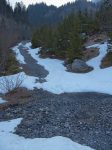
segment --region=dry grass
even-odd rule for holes
[[[32,92],[33,91],[30,91],[25,88],[18,88],[17,90],[12,92],[13,93],[9,93],[3,96],[3,99],[7,100],[8,102],[1,105],[0,106],[0,111],[2,108],[2,110],[7,108],[11,106],[20,105],[18,104],[23,104],[31,100]]]
[[[102,35],[100,32],[99,34],[95,34],[95,35],[89,37],[85,44],[85,46],[88,46],[93,45],[100,42],[106,41],[108,39],[108,35],[107,37],[106,33],[102,33]]]
[[[101,66],[99,66],[103,69],[104,68],[111,67],[112,65],[112,52],[111,52],[107,53],[107,55],[102,59]]]
[[[83,52],[83,58],[86,62],[87,61],[93,58],[98,56],[99,54],[99,49],[97,48],[89,48],[84,51]]]
[[[7,92],[5,93],[10,93],[17,90],[19,87],[20,89],[20,87],[22,84],[25,78],[25,76],[24,75],[19,73],[16,77],[10,77],[4,76],[0,81],[0,88],[1,90]]]

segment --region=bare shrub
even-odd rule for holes
[[[17,75],[12,77],[8,77],[4,76],[0,81],[0,88],[1,90],[7,92],[5,93],[10,93],[16,90],[20,87],[23,82],[25,78],[26,77],[22,74],[20,73]]]

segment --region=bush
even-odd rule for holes
[[[94,21],[89,22],[86,17],[82,15],[81,18],[77,15],[71,14],[71,15],[64,19],[61,23],[57,25],[55,29],[51,28],[53,27],[44,26],[36,31],[33,35],[32,39],[32,43],[33,47],[40,47],[41,45],[41,54],[45,55],[43,56],[48,56],[48,54],[52,54],[52,52],[55,56],[56,57],[66,59],[70,61],[71,62],[76,58],[82,58],[82,50],[84,43],[86,39],[81,36],[82,33],[87,33],[91,31],[93,27],[91,27]],[[83,27],[86,22],[86,29]],[[83,16],[83,20],[81,19]]]
[[[110,32],[109,34],[108,32],[109,36],[109,37],[112,41],[112,32]]]
[[[0,89],[5,92],[8,93],[10,93],[16,90],[20,87],[24,80],[24,75],[20,73],[16,76],[14,77],[6,77],[6,76],[2,78],[4,79],[0,80]]]
[[[111,67],[112,65],[112,52],[108,52],[104,58],[103,59],[101,63],[101,66],[99,67],[104,68]]]
[[[0,76],[4,76],[18,73],[22,70],[20,69],[18,61],[17,61],[15,56],[13,52],[10,50],[8,57],[8,58],[5,65],[3,70],[1,70],[0,75]],[[0,64],[1,66],[2,68],[2,64]]]

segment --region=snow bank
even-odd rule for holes
[[[84,74],[71,73],[66,71],[66,69],[63,64],[65,62],[55,59],[49,59],[51,58],[43,59],[39,58],[39,55],[37,55],[40,49],[39,48],[35,49],[31,49],[31,43],[29,43],[26,45],[29,49],[28,51],[34,59],[38,61],[39,64],[45,67],[45,69],[49,71],[49,75],[46,78],[47,82],[40,84],[38,83],[36,86],[38,87],[56,94],[58,94],[66,92],[98,92],[103,93],[112,94],[112,67],[104,69],[100,69],[100,64],[102,59],[105,55],[107,52],[107,44],[106,42],[103,44],[98,44],[90,46],[92,47],[98,47],[100,50],[100,55],[94,58],[87,62],[87,64],[95,68],[94,69],[94,70],[88,73]]]
[[[12,48],[13,52],[16,54],[16,58],[19,62],[21,64],[26,64],[26,63],[23,56],[21,54],[18,48],[21,44],[21,43],[16,46]]]
[[[18,123],[19,125],[22,119],[21,118],[13,120],[4,122],[0,122],[0,150],[94,150],[86,146],[83,146],[74,142],[67,138],[61,137],[55,137],[47,139],[43,138],[30,139],[26,139],[17,135],[16,135],[11,132],[14,132],[14,128],[17,127]]]
[[[63,64],[64,62],[63,61],[55,59],[51,59],[49,58],[45,59],[39,58],[38,52],[41,50],[39,48],[33,49],[31,49],[31,43],[26,43],[28,44],[24,45],[23,46],[28,48],[28,52],[37,62],[39,64],[45,67],[46,71],[47,69],[49,73],[45,80],[48,82],[42,83],[35,83],[35,80],[38,79],[38,78],[25,75],[27,77],[26,78],[22,86],[32,90],[34,87],[41,88],[45,90],[49,91],[53,93],[58,94],[66,92],[97,92],[101,93],[112,94],[112,71],[112,67],[111,67],[104,69],[100,69],[100,66],[102,58],[106,55],[107,51],[107,44],[106,42],[103,44],[98,44],[90,46],[88,47],[98,47],[100,52],[99,56],[96,57],[88,61],[87,64],[93,67],[95,69],[94,70],[88,73],[83,74],[79,73],[71,73],[66,71],[66,66],[65,68]],[[19,46],[22,44],[20,43],[19,45],[15,47],[14,51],[19,54],[17,57],[18,61],[21,62],[26,63],[24,62],[24,58],[23,56],[19,56],[20,54],[18,47]]]
[[[6,100],[5,100],[0,97],[0,104],[2,104],[6,102]]]
[[[21,87],[25,87],[30,90],[31,90],[35,89],[33,88],[36,87],[36,80],[40,79],[37,77],[29,76],[24,73],[25,72],[21,72],[19,73],[18,73],[14,75],[5,76],[6,79],[8,79],[8,81],[12,81],[11,80],[16,82],[18,76],[20,76],[22,78],[23,82],[21,86]],[[12,48],[12,49],[16,55],[16,59],[17,59],[19,63],[23,64],[27,64],[26,63],[23,56],[21,54],[18,48],[18,47],[22,45],[22,43],[19,43],[18,45]],[[7,92],[5,88],[3,87],[5,86],[0,86],[0,93],[5,94]],[[4,79],[4,76],[3,76],[1,77],[0,78],[0,79],[1,84]],[[0,99],[0,103],[6,102],[4,100]]]
[[[107,50],[108,46],[107,48],[107,42],[104,44],[96,44],[88,47],[88,48],[95,47],[99,48],[99,55],[96,57],[88,61],[87,64],[93,67],[94,69],[94,71],[99,69],[101,70],[103,69],[100,69],[100,67],[101,61],[103,57],[107,54]]]
[[[18,76],[20,80],[24,80],[23,81],[21,85],[21,87],[25,87],[30,90],[33,90],[36,85],[36,81],[35,83],[36,79],[39,79],[36,77],[26,75],[24,72],[22,72],[14,75],[5,76],[6,80],[7,78],[9,82],[10,80],[12,83],[12,81],[16,83]],[[3,85],[3,87],[2,87],[1,85],[0,89],[0,93],[4,94],[8,92],[6,90]],[[1,78],[0,76],[0,81],[1,83],[4,78],[4,76],[3,76]]]

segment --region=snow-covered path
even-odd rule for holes
[[[46,78],[47,82],[40,84],[42,83],[37,83],[35,86],[51,92],[57,94],[63,93],[66,92],[96,92],[103,93],[112,94],[112,80],[111,76],[112,72],[112,67],[111,67],[104,69],[100,69],[100,64],[102,59],[105,55],[107,52],[107,45],[106,41],[104,44],[98,44],[90,46],[92,47],[98,47],[100,50],[100,55],[94,58],[87,62],[88,64],[89,65],[94,67],[94,70],[88,73],[84,74],[71,73],[66,71],[66,69],[63,64],[65,62],[55,59],[49,59],[51,58],[43,59],[39,58],[39,55],[36,54],[39,52],[39,48],[35,49],[30,49],[31,43],[27,43],[25,46],[29,49],[28,51],[35,60],[39,62],[37,63],[45,67],[45,69],[49,71],[49,75]]]
[[[20,123],[22,119],[21,118],[19,119],[12,120],[8,122],[9,121],[4,122],[0,122],[0,150],[93,150],[93,149],[86,146],[83,146],[70,140],[70,139],[62,137],[56,137],[45,139],[46,138],[30,139],[26,139],[17,135],[13,134],[14,130],[15,127]]]
[[[88,61],[87,64],[93,67],[94,69],[94,71],[99,69],[100,70],[101,70],[100,67],[101,62],[102,58],[106,55],[107,51],[106,52],[107,48],[107,43],[104,44],[100,44],[102,45],[96,44],[92,46],[87,47],[90,48],[91,47],[95,47],[99,48],[99,50],[100,54],[96,57]]]
[[[6,101],[1,98],[0,99],[0,104],[2,104],[6,102]]]
[[[23,47],[27,48],[28,53],[32,56],[32,58],[36,60],[37,64],[38,64],[44,67],[49,73],[45,79],[47,82],[42,83],[36,82],[35,83],[36,78],[37,80],[40,78],[27,75],[24,72],[22,73],[25,77],[25,79],[22,86],[32,90],[34,87],[41,88],[45,90],[49,91],[53,93],[58,94],[68,92],[66,93],[77,92],[97,92],[101,93],[112,94],[112,76],[111,78],[112,71],[112,67],[111,67],[104,69],[100,69],[100,64],[102,59],[105,55],[107,52],[107,45],[106,41],[104,44],[98,44],[90,46],[91,47],[98,47],[100,50],[100,55],[88,61],[87,64],[93,67],[95,69],[94,70],[88,73],[82,74],[80,72],[80,74],[68,72],[67,73],[66,68],[63,64],[64,62],[60,60],[56,59],[51,59],[49,58],[45,59],[39,58],[39,57],[38,53],[40,49],[39,48],[35,49],[31,49],[31,43],[26,43],[28,44],[23,45]],[[20,43],[20,44],[13,48],[13,50],[16,54],[17,59],[20,63],[25,64],[26,64],[24,57],[21,54],[19,50],[19,48],[22,43]],[[14,75],[13,75],[12,78],[16,76]]]

